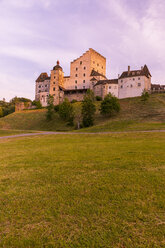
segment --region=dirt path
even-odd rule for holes
[[[165,131],[165,130],[149,130],[147,131],[126,131],[120,132],[122,131],[116,132],[94,132],[96,133],[88,132],[47,132],[33,133],[29,133],[13,135],[5,136],[0,137],[0,141],[2,139],[9,139],[23,137],[37,136],[46,135],[68,135],[85,134],[95,135],[100,134],[98,135],[103,134],[115,134],[132,133],[161,133],[161,132],[164,133]]]

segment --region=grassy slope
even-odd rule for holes
[[[98,111],[100,106],[99,102],[96,103],[97,107],[95,126],[88,129],[83,129],[86,131],[96,132],[103,131],[112,131],[135,130],[142,130],[161,129],[165,129],[165,94],[156,94],[151,96],[147,103],[143,103],[140,98],[124,99],[120,100],[121,106],[121,111],[118,115],[111,118],[106,118],[101,116]],[[49,122],[46,119],[46,110],[33,110],[31,111],[25,111],[18,113],[14,113],[10,115],[0,119],[0,128],[9,129],[32,130],[71,130],[75,128],[67,126],[64,122],[60,120],[58,114],[55,114],[53,120]],[[80,102],[73,105],[75,108],[80,107]]]
[[[66,131],[71,129],[72,128],[68,126],[59,118],[58,114],[54,114],[53,120],[51,121],[47,121],[46,118],[46,110],[44,109],[42,110],[34,110],[18,112],[12,114],[0,119],[0,128],[5,129],[10,129],[29,130],[60,130],[66,130]]]
[[[165,187],[164,164],[165,133],[157,133],[143,134],[135,134],[91,135],[67,135],[23,138],[14,140],[6,140],[0,141],[0,211],[0,247],[10,248],[63,247],[73,248],[80,247],[94,247],[121,248],[125,247],[134,248],[143,248],[150,247],[159,248],[164,247],[164,220],[165,204],[164,191]]]

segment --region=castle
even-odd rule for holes
[[[109,93],[121,99],[122,98],[141,96],[142,92],[151,90],[151,75],[146,65],[139,70],[130,71],[130,66],[128,66],[128,70],[124,72],[115,79],[107,79],[106,74],[106,58],[94,50],[95,49],[90,48],[90,49],[83,54],[83,55],[71,62],[70,69],[70,76],[65,76],[62,68],[60,65],[59,61],[57,61],[57,65],[52,68],[50,76],[46,73],[41,73],[36,81],[35,98],[36,101],[40,100],[43,107],[46,107],[48,103],[48,98],[51,94],[54,98],[54,105],[60,104],[66,97],[70,101],[74,100],[81,101],[83,100],[84,94],[86,94],[87,89],[93,90],[95,96],[99,96],[103,98]]]

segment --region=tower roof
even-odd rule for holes
[[[61,68],[60,63],[58,59],[57,62],[56,66],[53,67],[53,70],[61,70],[62,72],[62,66]]]

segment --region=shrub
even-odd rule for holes
[[[94,115],[96,111],[96,108],[94,102],[94,95],[92,91],[90,89],[88,92],[87,90],[87,93],[84,97],[84,99],[82,103],[82,114],[83,126],[86,127],[92,126],[94,123]]]
[[[54,107],[55,112],[59,112],[59,105],[57,105],[55,106]]]
[[[118,99],[110,94],[109,94],[106,96],[105,97],[101,104],[101,108],[100,111],[102,115],[107,115],[112,116],[115,112],[119,112],[120,110],[120,105]]]
[[[72,103],[76,103],[77,101],[78,100],[74,99],[70,102]]]
[[[59,115],[62,120],[67,121],[69,125],[73,125],[74,117],[73,107],[72,105],[67,98],[65,98],[62,104],[59,105]]]
[[[32,103],[33,106],[36,106],[37,109],[41,109],[42,107],[42,105],[40,101],[35,101],[35,99]]]
[[[3,110],[1,106],[0,109],[0,118],[3,117]]]
[[[144,90],[141,96],[141,100],[144,102],[146,102],[149,98],[149,93],[148,92]]]
[[[96,101],[102,101],[102,97],[100,96],[96,96]]]

